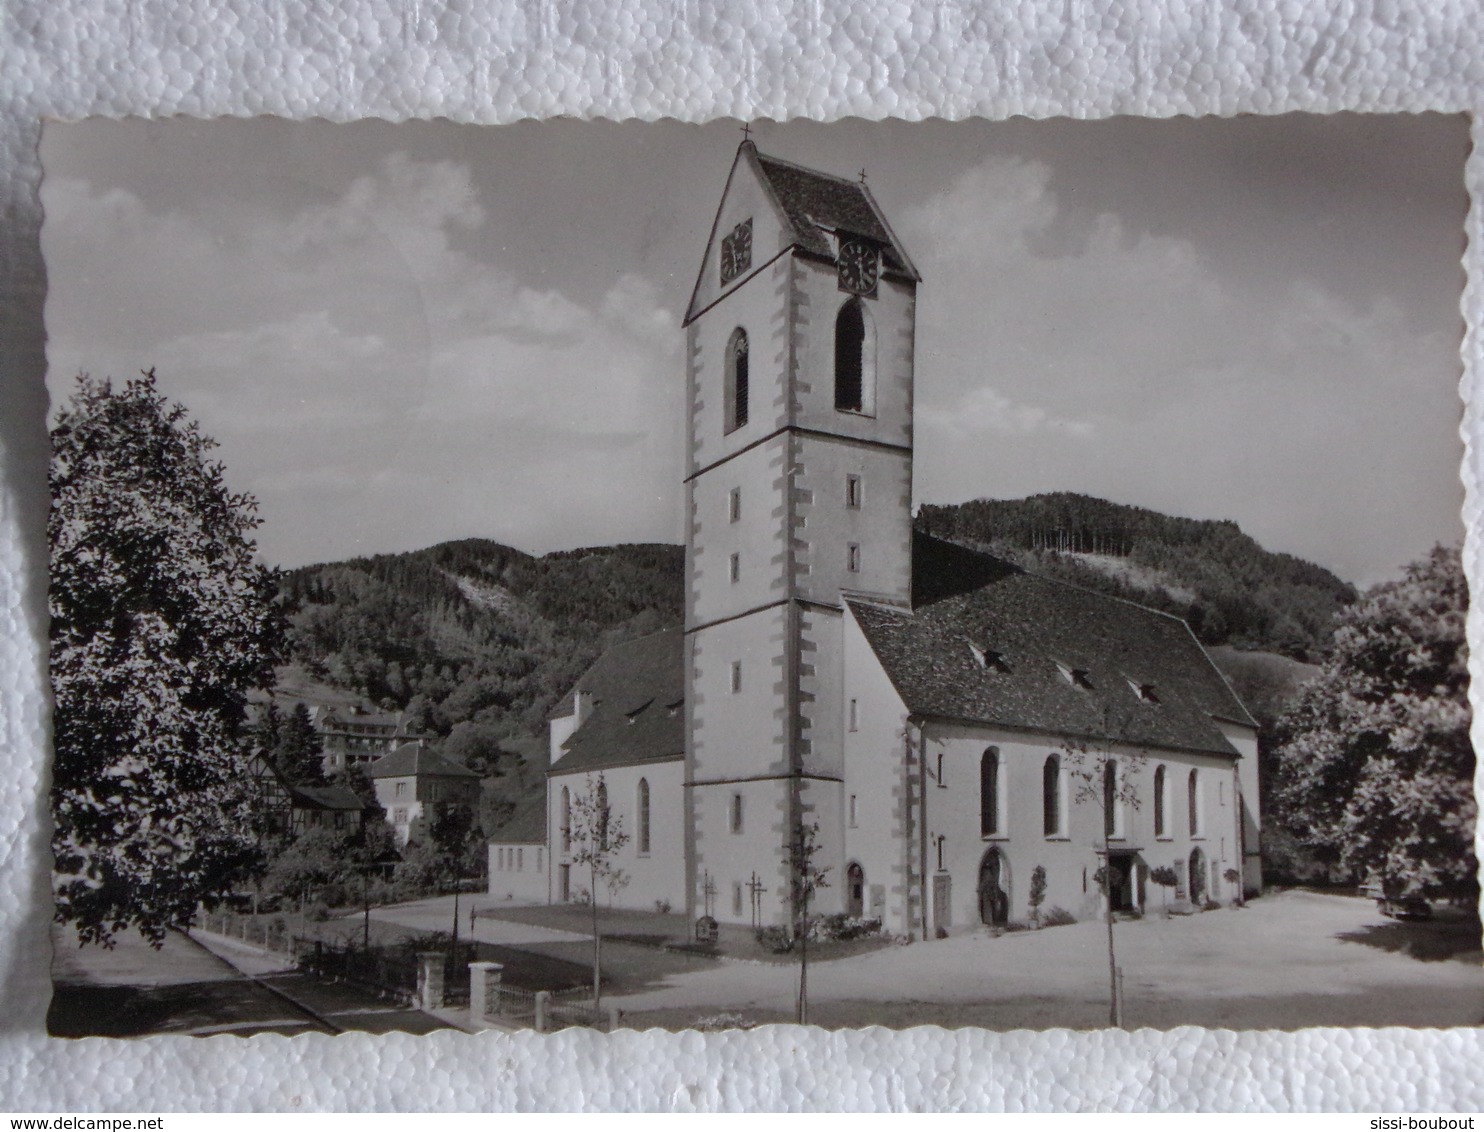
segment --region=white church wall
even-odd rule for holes
[[[562,865],[570,867],[569,898],[575,899],[592,885],[586,866],[572,862],[573,852],[580,849],[579,843],[563,848],[561,828],[561,791],[565,786],[573,799],[585,796],[591,782],[593,789],[601,772],[612,816],[622,823],[621,827],[628,840],[613,856],[614,864],[626,874],[626,883],[613,895],[599,882],[599,906],[653,911],[663,904],[673,911],[685,911],[685,841],[683,812],[684,762],[680,759],[552,776],[548,783],[548,796],[551,807],[550,846],[554,876],[559,876]],[[644,851],[641,840],[639,786],[641,779],[648,783],[650,804],[650,834],[648,851]],[[553,883],[551,901],[560,902],[559,884]]]
[[[1038,864],[1047,870],[1047,889],[1042,914],[1057,906],[1084,920],[1099,916],[1103,904],[1095,875],[1102,862],[1103,810],[1096,800],[1078,796],[1080,787],[1064,748],[1051,736],[1033,736],[986,727],[937,723],[928,725],[928,765],[935,778],[941,756],[942,782],[931,781],[925,798],[931,872],[950,876],[952,930],[980,925],[978,882],[981,863],[991,847],[999,851],[1004,868],[1001,887],[1007,893],[1010,920],[1027,921],[1030,877]],[[1145,869],[1165,865],[1176,866],[1184,881],[1179,892],[1164,891],[1146,880],[1143,905],[1147,912],[1188,893],[1191,853],[1198,849],[1204,860],[1202,878],[1207,896],[1226,901],[1238,894],[1221,875],[1238,865],[1236,772],[1229,758],[1183,752],[1115,750],[1141,804],[1122,806],[1116,834],[1108,843],[1112,852],[1134,852]],[[1000,832],[988,836],[981,832],[980,761],[987,747],[995,747],[1003,764]],[[1043,773],[1047,758],[1054,753],[1062,757],[1061,832],[1049,837],[1044,830]],[[1156,836],[1153,787],[1157,768],[1163,764],[1168,781],[1164,834]],[[1197,769],[1201,832],[1191,835],[1187,799],[1188,775]],[[938,868],[938,838],[942,838],[942,870]]]
[[[691,592],[688,615],[692,626],[705,624],[780,600],[786,584],[787,545],[785,527],[779,518],[783,507],[788,440],[779,436],[694,479],[688,486],[690,537],[687,583]]]
[[[1238,855],[1242,860],[1243,884],[1246,891],[1252,894],[1260,894],[1263,886],[1262,875],[1260,837],[1262,822],[1259,791],[1259,769],[1257,735],[1254,729],[1225,722],[1219,724],[1228,741],[1240,752],[1241,758],[1236,767],[1237,785],[1239,796],[1235,818],[1237,825],[1235,836],[1243,849]]]
[[[545,904],[548,898],[547,846],[539,843],[516,843],[492,842],[488,847],[488,895],[494,901],[513,904]]]

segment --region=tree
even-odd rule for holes
[[[1162,905],[1167,905],[1167,891],[1176,888],[1179,883],[1179,879],[1173,867],[1165,865],[1155,867],[1149,870],[1148,877],[1150,881],[1162,889]]]
[[[1279,818],[1303,845],[1357,879],[1375,878],[1390,897],[1473,899],[1477,891],[1477,864],[1473,849],[1476,809],[1472,786],[1476,759],[1468,735],[1470,721],[1465,626],[1467,590],[1458,550],[1437,546],[1426,559],[1409,565],[1401,579],[1378,585],[1339,617],[1332,653],[1278,726],[1276,798]]]
[[[1032,921],[1038,923],[1040,918],[1040,906],[1044,903],[1047,885],[1047,874],[1044,866],[1038,865],[1033,868],[1031,876],[1028,895],[1028,904]]]
[[[168,930],[188,925],[200,899],[229,890],[259,867],[246,762],[252,743],[244,723],[247,692],[270,687],[285,645],[282,618],[274,603],[276,573],[255,561],[256,501],[226,488],[223,466],[207,456],[214,444],[179,406],[159,395],[153,370],[117,389],[84,376],[52,429],[50,548],[51,673],[55,700],[53,790],[56,918],[75,925],[82,941],[110,946],[117,932],[132,926],[157,947]]]
[[[573,847],[571,858],[573,864],[587,867],[590,880],[588,895],[591,912],[593,943],[593,992],[594,1006],[601,1002],[601,941],[598,918],[598,888],[601,883],[612,897],[627,884],[628,876],[616,863],[617,855],[630,840],[622,827],[622,819],[612,813],[604,777],[600,773],[597,778],[587,777],[584,792],[572,796],[570,833]]]
[[[813,921],[809,914],[809,905],[818,890],[828,887],[827,876],[830,868],[817,865],[819,825],[817,821],[809,824],[800,823],[795,828],[789,851],[791,880],[790,891],[793,932],[800,945],[800,960],[796,1015],[797,1024],[807,1024],[807,942],[813,928]]]
[[[1074,786],[1073,803],[1093,803],[1101,817],[1102,843],[1102,864],[1093,874],[1103,895],[1110,996],[1110,1026],[1122,1027],[1122,1014],[1114,931],[1113,871],[1110,858],[1111,841],[1117,830],[1117,811],[1123,807],[1137,810],[1142,803],[1136,782],[1147,759],[1141,754],[1129,751],[1115,755],[1111,749],[1119,737],[1128,733],[1127,723],[1111,707],[1103,712],[1103,739],[1099,741],[1072,741],[1064,745],[1066,767]]]
[[[312,721],[308,706],[299,701],[289,714],[281,720],[278,730],[278,742],[272,756],[276,766],[290,784],[301,786],[323,785],[326,780],[323,768],[323,742]]]

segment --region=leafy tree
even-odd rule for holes
[[[307,786],[323,785],[326,781],[323,766],[323,742],[312,721],[310,712],[306,704],[298,701],[287,717],[283,718],[278,729],[278,742],[273,754],[275,764],[288,782],[294,785]]]
[[[1040,918],[1040,906],[1044,903],[1047,885],[1047,874],[1044,866],[1036,865],[1032,872],[1029,886],[1028,899],[1031,919],[1038,923]]]
[[[1150,882],[1162,888],[1162,905],[1167,905],[1167,891],[1176,888],[1179,883],[1179,879],[1173,867],[1166,865],[1150,868],[1148,875]]]
[[[1477,865],[1473,849],[1476,808],[1472,787],[1476,759],[1468,735],[1470,719],[1465,628],[1467,590],[1458,550],[1438,547],[1425,559],[1408,566],[1402,579],[1377,585],[1340,617],[1331,655],[1280,724],[1277,748],[1279,817],[1300,842],[1357,879],[1376,878],[1389,895],[1472,899],[1477,891]]]
[[[266,892],[279,894],[295,899],[306,899],[325,886],[343,881],[351,839],[346,833],[321,826],[307,830],[276,855],[270,864],[264,879],[263,887]]]
[[[285,643],[275,599],[276,574],[255,561],[256,501],[226,488],[223,465],[208,458],[214,444],[180,406],[159,395],[153,370],[117,389],[83,375],[52,431],[50,546],[51,673],[55,699],[53,789],[56,918],[76,925],[81,941],[106,945],[130,925],[158,947],[168,930],[188,924],[200,899],[229,890],[259,865],[245,762],[252,744],[244,723],[248,691],[269,688]]]
[[[591,912],[593,941],[593,996],[595,1005],[601,1002],[601,938],[599,930],[598,889],[601,883],[612,897],[628,883],[628,876],[616,863],[617,855],[630,839],[623,829],[621,817],[612,813],[604,776],[600,773],[595,780],[589,775],[582,793],[573,796],[571,802],[572,864],[587,867],[590,881],[588,895]]]
[[[795,827],[788,850],[790,865],[790,899],[793,931],[800,944],[799,980],[796,1007],[796,1019],[799,1025],[807,1024],[807,942],[814,925],[809,913],[810,904],[818,890],[829,887],[827,879],[829,868],[819,866],[816,860],[819,850],[819,825],[817,821],[809,824],[800,823]]]

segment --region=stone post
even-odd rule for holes
[[[608,1013],[608,1032],[612,1033],[618,1030],[621,1024],[621,1014],[620,1010],[617,1006],[611,1005],[607,1007]]]
[[[496,989],[502,980],[503,964],[490,961],[476,961],[468,964],[470,975],[470,1006],[472,1018],[475,1022],[484,1022],[494,1015],[500,1013],[500,1005]]]
[[[424,1010],[440,1009],[444,1004],[445,975],[444,970],[444,953],[435,951],[418,952],[419,965],[417,990],[419,1007]]]

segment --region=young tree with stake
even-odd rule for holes
[[[817,865],[819,825],[817,821],[809,824],[800,823],[795,829],[792,844],[789,848],[791,863],[791,908],[793,916],[793,930],[799,943],[800,962],[796,1017],[799,1024],[807,1024],[807,969],[808,941],[813,925],[809,912],[810,903],[818,890],[828,887],[827,876],[830,868]]]
[[[593,941],[593,1000],[595,1007],[601,1003],[601,942],[598,913],[598,891],[600,883],[613,897],[628,883],[628,876],[616,863],[617,856],[630,839],[623,829],[622,817],[612,813],[604,776],[600,773],[595,780],[588,775],[583,793],[572,796],[570,833],[573,847],[571,859],[574,864],[587,867],[590,881],[589,892]]]

